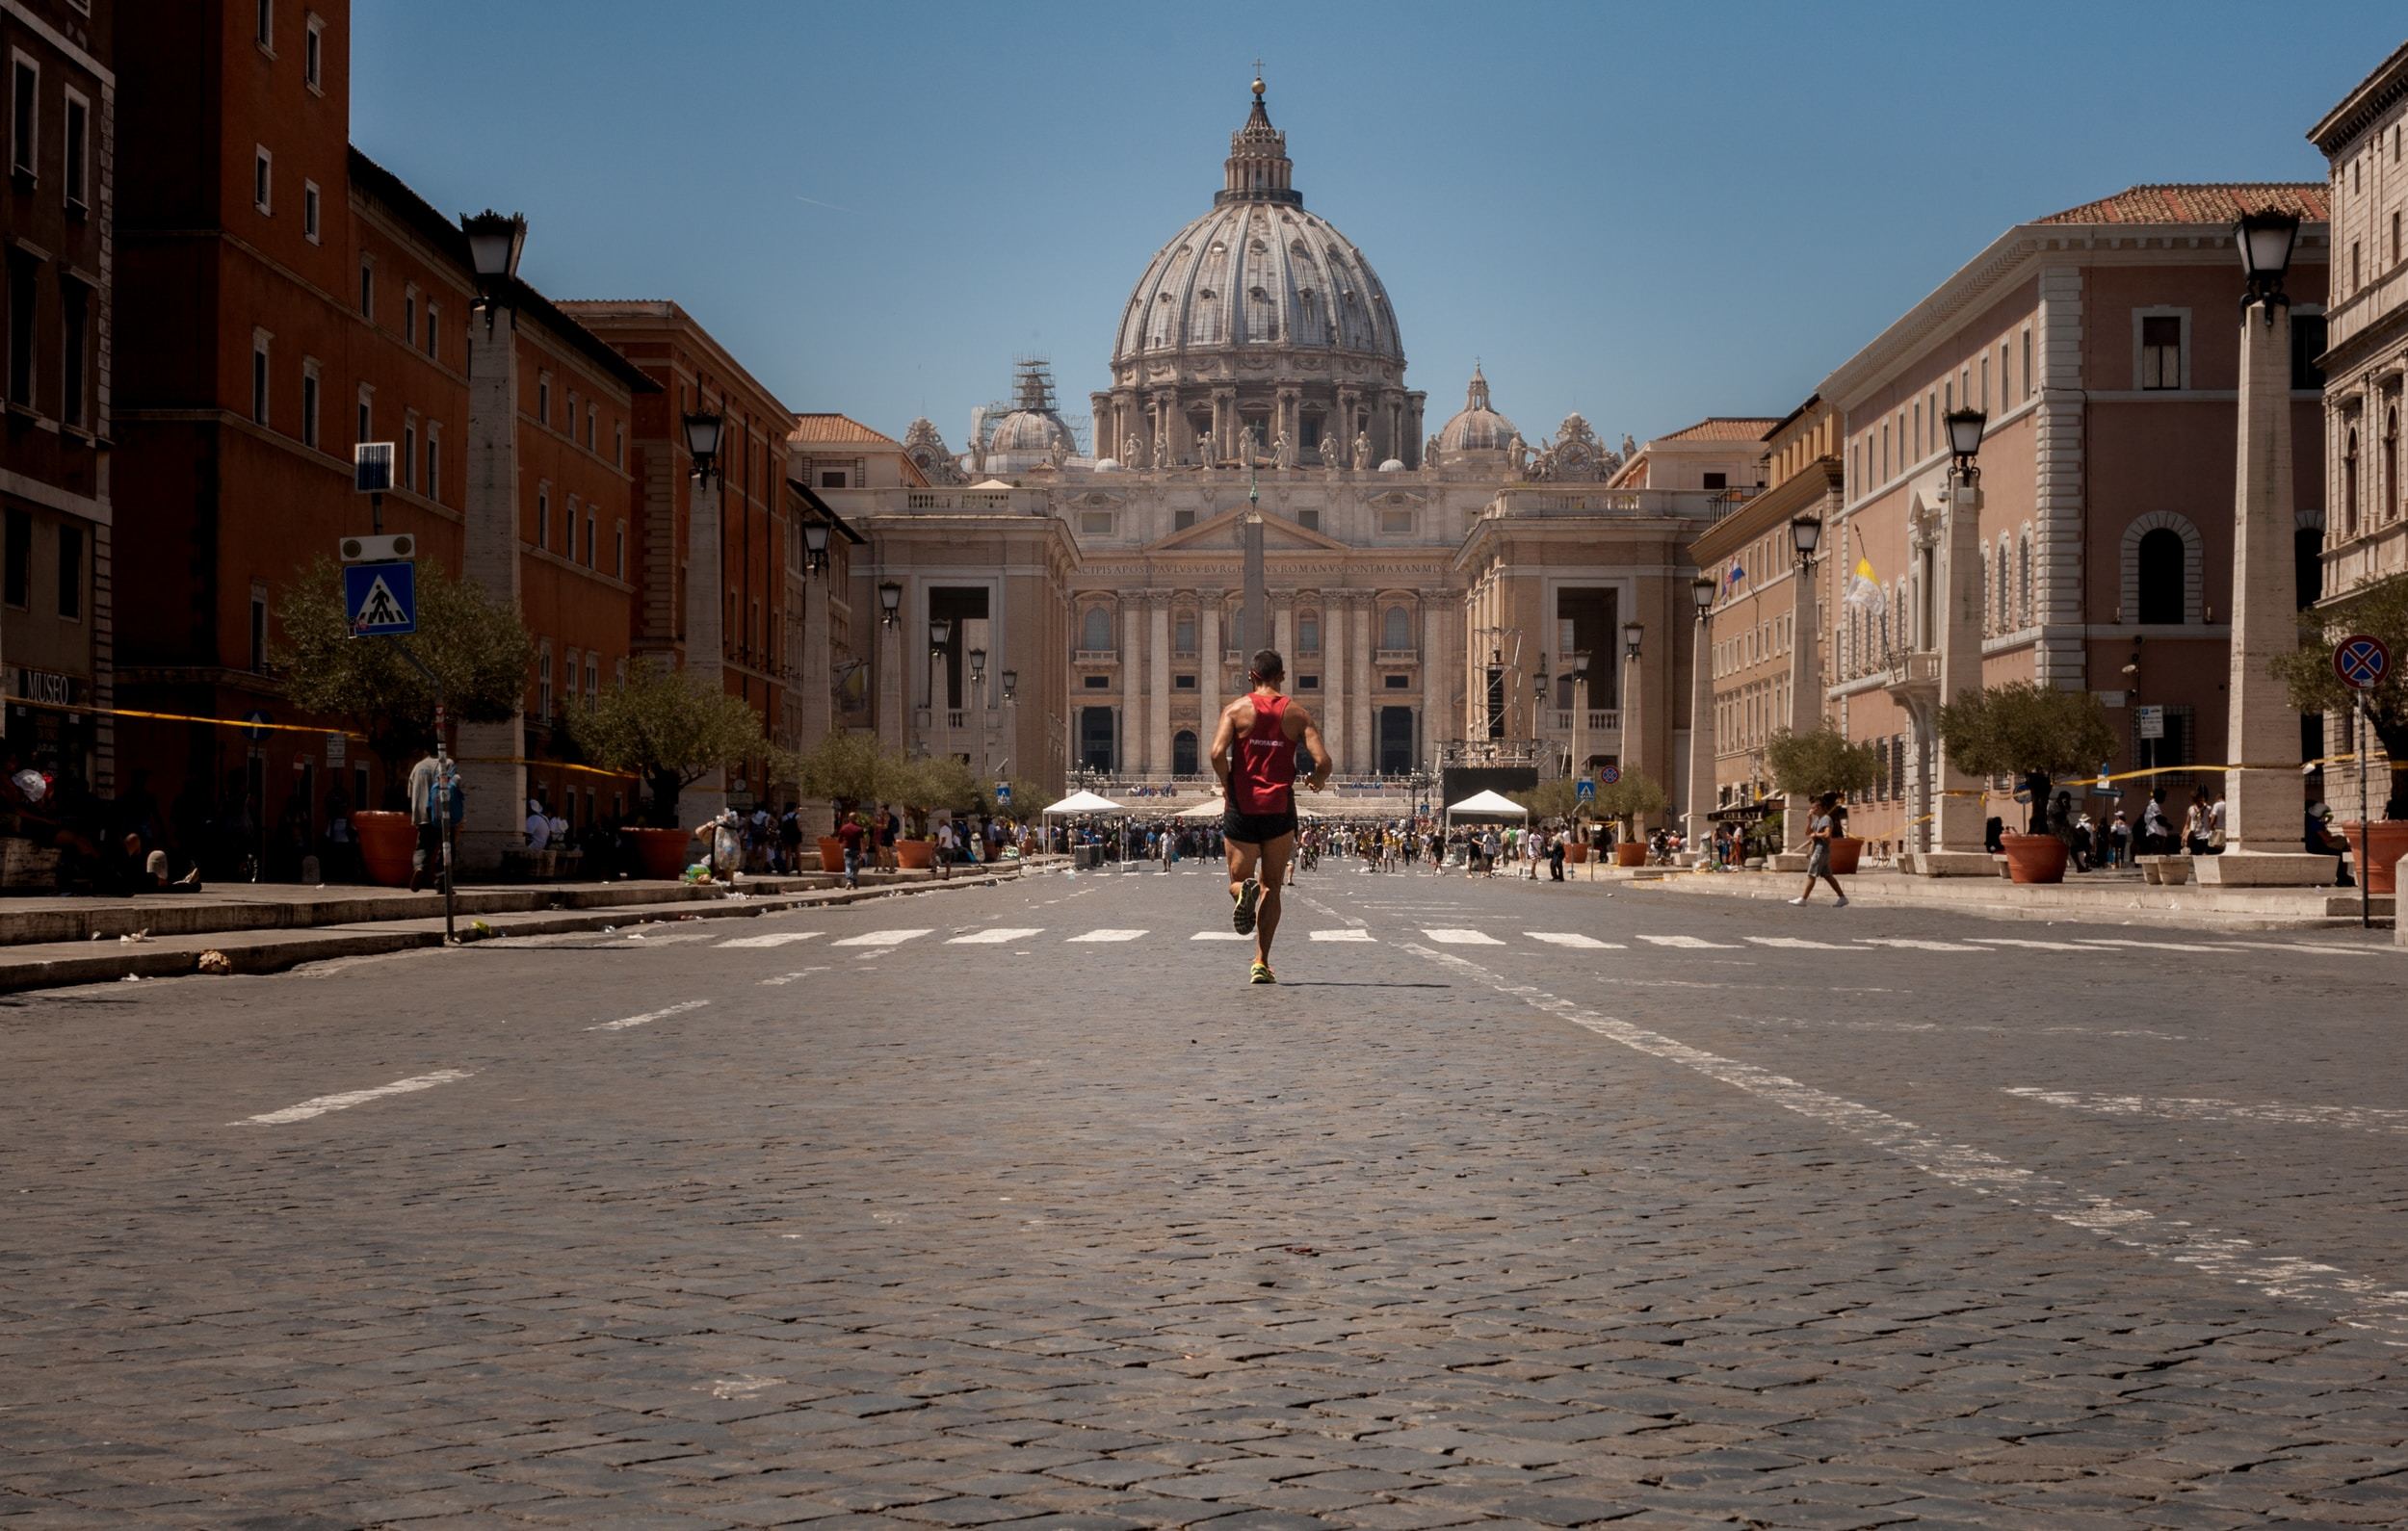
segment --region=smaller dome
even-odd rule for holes
[[[1477,363],[1467,389],[1466,405],[1447,422],[1437,437],[1441,460],[1457,461],[1472,454],[1505,454],[1519,433],[1512,422],[1492,408],[1488,384]]]
[[[989,441],[989,453],[1032,454],[1041,456],[1050,452],[1058,439],[1075,446],[1069,428],[1050,411],[1013,410],[999,421]]]
[[[1392,457],[1378,463],[1376,471],[1383,473],[1406,471],[1406,465],[1400,459]]]
[[[1107,457],[1094,462],[1093,471],[1100,473],[1123,471],[1123,466],[1117,459]]]

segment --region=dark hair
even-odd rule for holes
[[[1252,679],[1259,683],[1276,682],[1284,678],[1284,661],[1278,650],[1266,647],[1256,651],[1251,658],[1249,673]]]
[[[1827,808],[1837,806],[1841,795],[1837,791],[1827,791],[1820,794],[1817,800],[1817,806]]]

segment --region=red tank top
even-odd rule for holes
[[[1296,742],[1284,736],[1283,721],[1290,699],[1284,695],[1253,695],[1254,722],[1238,742],[1230,771],[1229,802],[1238,812],[1252,815],[1278,815],[1293,811],[1293,785],[1296,775]]]

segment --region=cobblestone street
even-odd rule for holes
[[[116,985],[22,999],[0,1013],[12,1108],[0,1160],[0,1524],[53,1526],[1351,1525],[1398,1530],[1469,1522],[1780,1525],[2394,1524],[2408,1511],[2407,1293],[2394,1289],[2408,1099],[2395,1067],[2404,955],[2350,935],[2167,938],[1885,910],[1738,906],[1628,891],[1325,872],[1291,895],[1275,989],[1249,988],[1211,873],[1086,875],[741,921],[497,943],[245,978]]]

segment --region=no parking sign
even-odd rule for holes
[[[2369,690],[2378,685],[2388,671],[2391,660],[2389,648],[2379,639],[2369,635],[2355,635],[2342,640],[2334,649],[2333,662],[2337,673],[2345,685],[2359,691]]]

